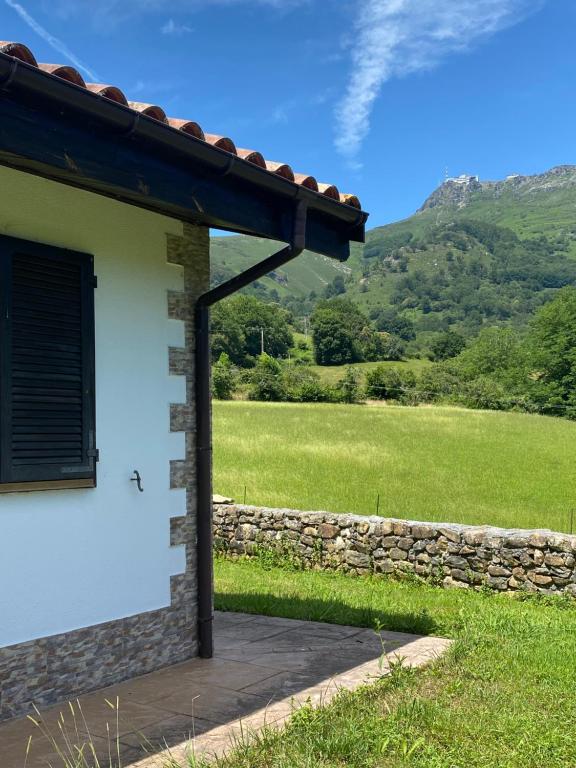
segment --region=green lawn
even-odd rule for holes
[[[257,561],[216,559],[216,606],[223,610],[237,610],[363,626],[376,626],[376,622],[386,629],[447,636],[457,639],[451,653],[429,669],[412,674],[400,674],[352,694],[346,693],[323,710],[306,708],[295,715],[284,732],[269,732],[252,747],[242,746],[226,760],[217,762],[223,768],[453,768],[568,768],[576,765],[576,602],[566,599],[539,598],[515,599],[506,596],[449,590],[373,577],[361,578],[332,573],[265,570]]]
[[[215,491],[243,502],[245,486],[247,503],[281,507],[375,514],[378,493],[380,515],[412,519],[498,525],[505,527],[547,527],[561,531],[569,530],[570,510],[576,507],[576,423],[542,416],[438,407],[364,406],[214,402]]]

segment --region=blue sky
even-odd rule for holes
[[[40,61],[83,65],[86,79],[119,85],[130,99],[160,104],[170,116],[194,119],[208,132],[230,135],[238,146],[260,150],[270,160],[281,160],[360,197],[374,227],[410,215],[449,170],[449,174],[475,173],[483,179],[500,178],[511,173],[536,173],[561,163],[575,163],[576,87],[575,0],[97,0],[0,0],[1,38],[27,43]]]

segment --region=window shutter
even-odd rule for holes
[[[10,238],[0,237],[0,254],[2,318],[0,372],[0,483],[16,483],[89,479],[95,476],[94,362],[94,290],[93,259],[90,255],[62,250]]]

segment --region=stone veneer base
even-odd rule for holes
[[[171,405],[170,430],[185,432],[186,450],[184,459],[170,462],[170,488],[186,488],[186,515],[170,519],[170,530],[166,532],[166,545],[186,547],[186,571],[171,578],[171,603],[168,607],[0,649],[0,721],[29,712],[33,704],[40,708],[189,659],[197,654],[196,503],[195,458],[194,306],[197,297],[209,288],[209,229],[184,224],[183,237],[168,235],[167,262],[183,267],[184,290],[168,292],[168,318],[184,321],[185,347],[169,349],[169,370],[171,375],[186,376],[186,403]]]
[[[82,694],[189,659],[198,653],[194,630],[182,609],[170,607],[0,649],[0,721],[30,712],[33,704],[40,709],[60,701],[71,700]]]

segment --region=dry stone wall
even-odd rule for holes
[[[501,529],[492,527],[420,522],[345,514],[335,514],[228,504],[214,507],[214,531],[216,548],[227,552],[250,555],[262,550],[274,549],[297,556],[305,567],[334,569],[363,574],[414,574],[428,581],[448,587],[471,588],[486,587],[500,592],[523,590],[533,592],[576,594],[576,536],[544,530]]]

